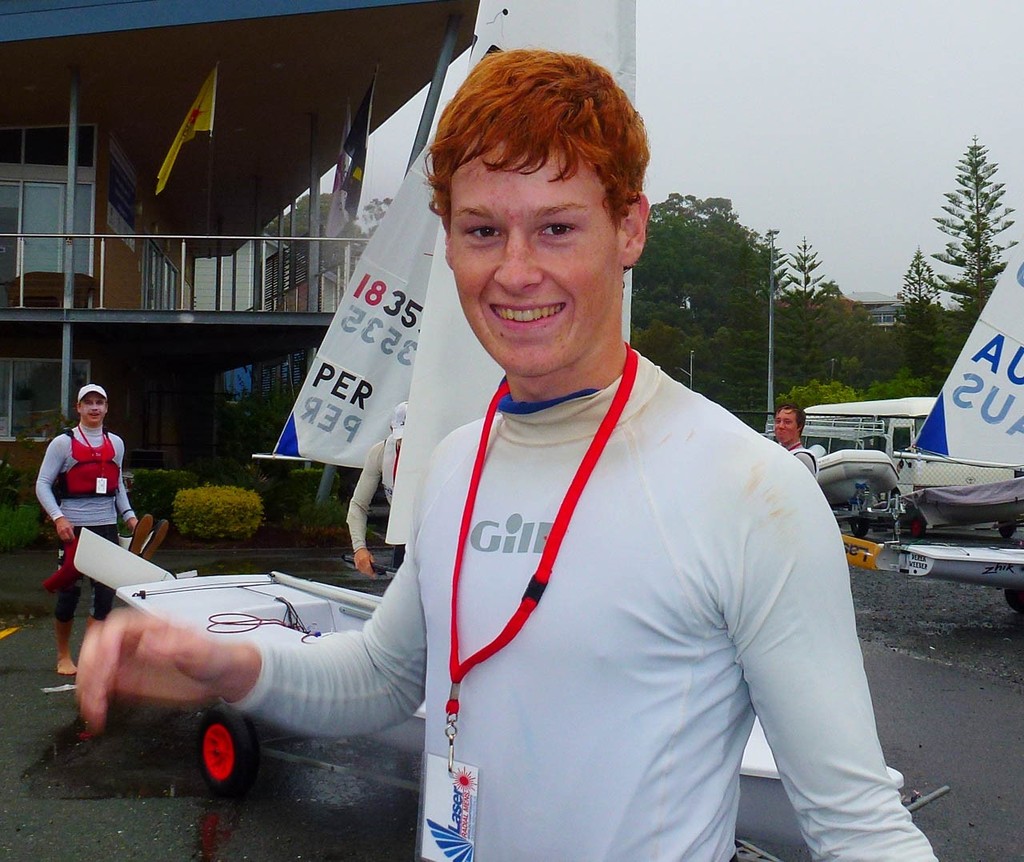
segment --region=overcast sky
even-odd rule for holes
[[[956,165],[976,134],[999,169],[995,179],[1007,185],[1003,203],[1018,210],[1019,221],[1001,240],[1017,239],[1024,227],[1024,2],[1017,0],[670,0],[637,0],[637,103],[647,125],[653,153],[646,189],[653,203],[673,193],[730,198],[742,224],[760,232],[779,229],[778,246],[790,253],[805,235],[823,265],[818,271],[848,293],[871,291],[895,296],[917,246],[927,255],[942,250],[946,240],[933,221],[955,183]],[[407,160],[420,108],[412,105],[387,123],[371,143],[363,201],[395,194]],[[465,75],[464,60],[448,78]]]

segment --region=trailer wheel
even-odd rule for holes
[[[1016,523],[1009,523],[1005,524],[999,524],[998,529],[1000,536],[1007,539],[1011,537],[1016,532]]]
[[[858,518],[854,518],[851,522],[851,530],[853,535],[858,538],[864,538],[868,534],[870,527],[870,522],[868,518],[860,517]]]
[[[926,535],[927,529],[927,525],[925,520],[921,515],[916,515],[911,518],[909,525],[909,528],[911,536],[916,539],[922,538]]]
[[[207,785],[216,796],[241,797],[250,789],[256,778],[259,766],[259,741],[252,721],[229,707],[220,705],[205,711],[198,736],[198,754],[201,772]]]
[[[1024,590],[1005,589],[1004,594],[1007,602],[1011,609],[1018,613],[1024,614]]]

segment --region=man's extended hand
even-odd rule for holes
[[[261,662],[258,650],[250,643],[213,637],[201,631],[130,610],[118,610],[109,615],[106,620],[89,628],[79,656],[76,695],[81,713],[92,731],[99,732],[105,727],[109,706],[117,697],[154,699],[169,704],[196,704],[216,698],[232,701],[240,700],[252,689],[259,675]]]

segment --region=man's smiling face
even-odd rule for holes
[[[620,375],[625,355],[621,327],[623,269],[638,259],[646,237],[647,200],[643,198],[616,224],[605,206],[605,190],[595,171],[584,166],[568,180],[557,180],[558,170],[551,163],[533,173],[488,170],[480,158],[459,168],[452,177],[452,212],[446,240],[446,257],[455,274],[462,308],[478,340],[506,372],[514,399],[536,401],[558,397],[585,388],[604,388]]]

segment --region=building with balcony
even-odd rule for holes
[[[315,217],[309,239],[264,230],[287,210],[335,164],[349,107],[358,106],[376,72],[371,128],[376,128],[423,87],[430,85],[423,123],[410,152],[424,141],[446,67],[471,41],[477,8],[476,0],[210,0],[198,4],[163,0],[105,0],[83,5],[60,0],[19,0],[0,5],[0,369],[0,456],[17,456],[20,438],[47,438],[72,411],[78,385],[89,379],[103,384],[111,397],[110,423],[150,465],[180,466],[217,452],[214,404],[227,371],[285,358],[292,365],[321,342],[358,247],[342,239],[321,238]],[[155,194],[157,172],[194,99],[213,68],[218,69],[214,130],[183,144],[163,193]]]

